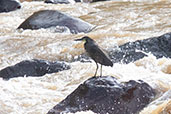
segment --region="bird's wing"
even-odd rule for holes
[[[95,44],[90,46],[92,47],[88,50],[87,49],[89,56],[90,54],[90,56],[94,61],[99,63],[103,65],[109,66],[113,66],[113,64],[108,56],[98,45]]]

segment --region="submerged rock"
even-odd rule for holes
[[[49,62],[49,61],[33,59],[34,60],[26,60],[16,64],[17,65],[7,67],[1,70],[0,71],[0,77],[2,77],[4,79],[8,79],[16,77],[33,76],[42,76],[48,73],[48,74],[58,72],[64,70],[70,69],[70,66],[68,65],[64,62]]]
[[[167,57],[165,58],[171,58],[171,33],[167,33],[158,37],[149,38],[144,40],[138,40],[134,42],[129,42],[123,45],[119,46],[119,49],[116,51],[111,51],[109,55],[111,55],[110,56],[114,62],[120,62],[127,63],[135,61],[142,58],[148,55],[145,53],[149,53],[153,54],[157,58]]]
[[[21,7],[20,3],[18,1],[14,0],[0,0],[0,13],[3,12],[8,12],[13,11],[17,9],[20,9]]]
[[[87,80],[82,84],[75,90],[62,101],[53,108],[46,114],[59,114],[71,112],[74,113],[78,111],[81,111],[90,110],[96,113],[101,114],[135,114],[137,113],[150,103],[150,102],[155,95],[155,93],[153,89],[146,83],[142,81],[138,81],[130,80],[129,82],[123,83],[118,82],[114,77],[106,76],[102,77],[94,77]]]
[[[63,13],[60,12],[56,10],[43,10],[36,12],[24,21],[18,28],[18,29],[22,28],[23,29],[30,29],[35,30],[33,29],[48,28],[53,27],[62,28],[60,27],[67,29],[72,33],[76,34],[77,33],[83,32],[86,33],[91,31],[94,27],[94,26],[78,18],[72,17]]]

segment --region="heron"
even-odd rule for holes
[[[109,57],[96,43],[93,39],[87,36],[82,37],[81,39],[77,39],[74,41],[84,41],[84,48],[88,54],[95,62],[97,67],[96,66],[96,70],[94,76],[95,78],[99,67],[98,64],[98,63],[101,64],[101,69],[100,74],[102,77],[102,65],[109,66],[113,67],[111,66],[113,66],[113,62],[111,61]]]

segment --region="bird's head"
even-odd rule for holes
[[[77,39],[74,41],[82,41],[86,43],[87,42],[94,42],[94,40],[87,36],[82,37],[81,39]]]

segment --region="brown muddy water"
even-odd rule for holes
[[[131,1],[123,0],[118,0],[116,1],[100,2],[88,4],[86,3],[64,4],[52,5],[54,4],[46,4],[42,2],[22,2],[22,9],[11,12],[0,14],[0,69],[13,65],[23,60],[34,59],[43,59],[53,61],[59,60],[66,61],[71,65],[71,69],[56,73],[46,75],[42,77],[26,77],[14,78],[7,81],[0,79],[0,114],[44,114],[55,105],[62,100],[68,95],[82,82],[94,75],[94,73],[96,66],[94,62],[90,63],[70,62],[79,55],[84,52],[83,45],[82,43],[74,42],[74,39],[87,35],[95,39],[100,46],[105,49],[108,50],[129,41],[134,41],[144,39],[155,36],[159,36],[163,34],[171,31],[171,0],[129,0]],[[149,56],[137,61],[133,63],[125,64],[115,63],[113,67],[103,67],[103,74],[113,76],[117,78],[122,82],[124,82],[132,79],[136,80],[140,79],[150,84],[153,88],[157,90],[157,97],[145,108],[138,114],[171,114],[171,59],[165,58],[156,59],[153,55],[149,54]],[[70,15],[80,18],[92,24],[96,25],[96,28],[91,32],[86,34],[84,33],[75,34],[65,33],[56,33],[50,29],[28,30],[16,30],[17,27],[28,17],[35,12],[44,9],[49,9],[58,10]],[[76,112],[79,114],[95,114],[89,110],[84,112]]]

